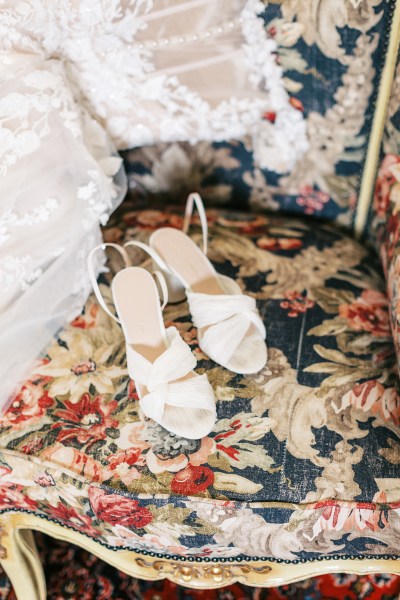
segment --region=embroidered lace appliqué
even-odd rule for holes
[[[13,227],[20,227],[38,224],[47,221],[57,208],[59,204],[58,200],[54,198],[48,198],[43,204],[36,207],[30,212],[26,212],[21,216],[9,208],[0,217],[0,246],[8,240],[11,234],[10,231]]]
[[[38,279],[42,272],[41,268],[35,268],[34,262],[31,256],[27,255],[26,256],[18,257],[8,255],[1,259],[0,260],[0,285],[6,288],[17,281],[20,283],[21,291],[25,291],[31,283]]]
[[[71,0],[55,4],[47,0],[26,0],[12,4],[13,8],[0,8],[0,36],[4,47],[38,53],[46,59],[60,56],[65,62],[74,90],[88,109],[105,127],[119,149],[153,144],[157,142],[239,139],[249,133],[253,138],[256,158],[261,166],[280,172],[288,172],[307,148],[306,127],[303,115],[291,105],[283,83],[281,67],[276,62],[277,43],[266,33],[263,21],[259,16],[266,6],[260,0],[193,0],[185,2],[170,1],[161,5],[155,0],[78,0]],[[224,98],[212,98],[211,88],[218,86],[218,76],[227,69],[236,69],[239,83],[228,81]],[[266,111],[277,113],[273,123],[261,119]],[[187,10],[202,10],[202,19],[191,18]],[[207,22],[207,14],[212,27],[203,31],[201,21]],[[192,71],[193,75],[188,84],[187,74]],[[213,45],[213,34],[218,36]],[[179,18],[184,25],[178,26]]]

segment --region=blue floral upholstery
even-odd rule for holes
[[[292,561],[336,556],[399,555],[400,511],[398,440],[400,410],[398,384],[386,297],[378,263],[371,251],[329,225],[317,227],[303,220],[212,210],[208,213],[210,229],[210,256],[218,271],[235,277],[244,290],[256,298],[267,327],[269,362],[263,371],[253,376],[238,376],[211,362],[199,349],[186,303],[168,307],[164,319],[175,324],[198,358],[198,373],[206,369],[217,399],[218,419],[214,431],[201,441],[189,441],[172,435],[141,415],[134,386],[127,376],[123,336],[90,296],[84,313],[59,334],[1,421],[0,510],[27,510],[75,529],[113,548],[127,548],[174,557],[241,560],[256,558]],[[122,205],[105,232],[106,239],[146,239],[153,229],[166,225],[180,227],[183,221],[176,210],[136,210],[128,201]],[[201,235],[194,227],[195,240]]]
[[[58,334],[0,422],[0,511],[25,510],[75,529],[112,548],[194,560],[250,560],[255,558],[290,561],[340,557],[400,556],[400,400],[395,348],[400,357],[399,217],[400,177],[399,69],[389,105],[369,235],[383,258],[384,274],[375,249],[359,243],[326,221],[352,228],[375,103],[395,2],[391,0],[319,0],[304,2],[274,0],[265,9],[266,28],[277,41],[287,89],[306,123],[309,148],[289,174],[262,170],[255,164],[248,140],[213,144],[173,144],[125,152],[131,194],[103,232],[107,241],[146,240],[150,231],[165,225],[182,227],[179,211],[168,206],[185,198],[188,191],[199,190],[212,210],[208,212],[211,236],[210,257],[219,271],[237,279],[242,288],[256,299],[266,324],[269,359],[264,371],[252,376],[237,376],[211,362],[199,349],[186,303],[168,307],[164,318],[175,324],[198,358],[198,372],[206,369],[217,399],[218,419],[214,431],[200,442],[178,439],[142,416],[134,385],[128,378],[122,333],[90,296],[83,314]],[[111,274],[120,267],[111,259],[111,273],[103,278],[104,294]],[[252,207],[258,214],[236,212]],[[272,123],[275,115],[268,112],[264,118]],[[138,265],[145,258],[137,253]]]

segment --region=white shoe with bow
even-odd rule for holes
[[[193,371],[197,362],[190,348],[183,340],[175,327],[164,328],[162,311],[168,300],[167,286],[161,273],[155,273],[163,293],[163,303],[161,307],[159,292],[153,276],[143,268],[130,266],[129,256],[124,249],[116,244],[104,244],[93,249],[88,258],[89,271],[95,294],[100,304],[107,314],[121,325],[126,341],[127,362],[129,375],[135,382],[141,409],[146,416],[154,420],[169,431],[179,436],[190,439],[199,439],[209,434],[215,424],[216,410],[214,394],[206,374],[198,375]],[[126,267],[116,274],[112,283],[112,294],[117,316],[110,311],[103,298],[97,283],[92,264],[93,255],[98,249],[110,246],[118,250],[124,259]]]
[[[267,361],[266,332],[264,324],[258,312],[255,299],[244,294],[238,284],[231,278],[218,274],[207,257],[207,244],[208,230],[206,214],[201,198],[198,193],[191,193],[188,198],[182,231],[170,227],[157,230],[150,237],[150,248],[141,242],[130,242],[126,245],[137,245],[149,253],[162,271],[169,287],[171,300],[180,301],[186,295],[194,324],[198,331],[199,347],[215,362],[236,373],[243,374],[256,373],[264,367]],[[198,209],[203,235],[203,252],[186,234],[189,228],[194,203]]]

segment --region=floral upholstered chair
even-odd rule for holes
[[[46,598],[42,569],[36,554],[32,532],[37,530],[86,548],[118,568],[143,579],[167,578],[194,587],[215,588],[239,579],[250,585],[271,586],[327,571],[400,573],[400,407],[398,366],[400,354],[400,64],[396,67],[400,25],[400,2],[352,0],[299,3],[289,0],[266,3],[265,22],[270,36],[275,38],[291,98],[307,128],[308,146],[289,173],[257,168],[247,142],[190,145],[176,144],[133,150],[124,155],[131,191],[104,231],[106,241],[144,240],[159,226],[181,227],[182,215],[178,204],[188,191],[198,190],[206,201],[210,231],[209,256],[219,271],[237,279],[240,286],[256,299],[267,329],[268,364],[259,374],[238,376],[211,362],[199,349],[186,303],[168,306],[164,319],[174,323],[197,357],[199,374],[206,370],[217,399],[218,420],[212,434],[198,442],[176,437],[141,415],[134,384],[127,376],[123,338],[119,329],[90,296],[82,315],[61,331],[37,364],[0,423],[0,478],[1,562],[11,579],[19,600]],[[109,278],[120,266],[110,261],[110,273],[101,278],[105,296]],[[195,216],[192,231],[195,240],[201,236]],[[137,250],[136,261],[141,264],[146,258]],[[272,126],[275,114],[264,115]]]

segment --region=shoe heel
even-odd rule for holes
[[[160,266],[153,262],[153,266],[155,270],[160,270],[165,280],[168,290],[168,304],[176,304],[182,302],[186,300],[186,296],[185,289],[181,282],[178,278],[168,271],[160,268]]]

